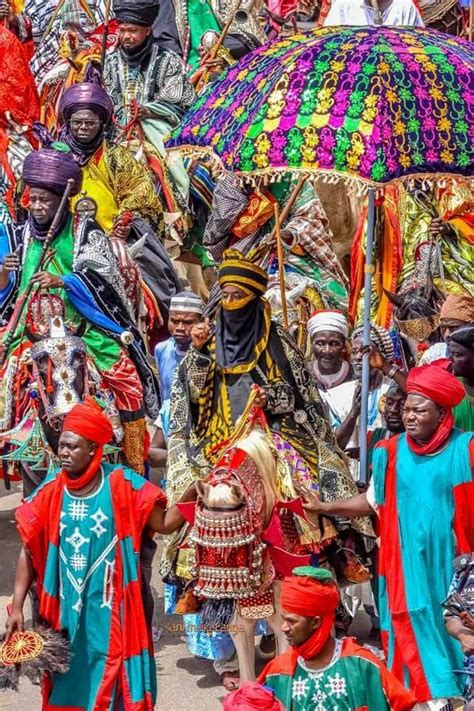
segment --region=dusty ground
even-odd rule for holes
[[[163,597],[161,581],[157,571],[159,555],[155,555],[152,584],[155,601],[155,625],[160,631],[160,637],[155,646],[158,675],[158,702],[156,708],[162,711],[211,711],[219,711],[225,693],[211,662],[190,656],[181,631],[181,616],[163,616]],[[0,566],[0,630],[4,629],[6,617],[6,606],[10,601],[13,588],[16,561],[20,545],[14,522],[14,511],[20,501],[20,494],[16,491],[6,493],[0,481],[0,539],[1,543]],[[5,711],[37,711],[41,708],[39,689],[24,679],[21,684],[20,692],[0,692],[0,710]],[[362,619],[358,623],[355,631],[365,632],[367,627],[366,620]]]

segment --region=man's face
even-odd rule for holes
[[[60,436],[58,448],[58,454],[61,466],[70,476],[74,478],[80,476],[87,468],[95,453],[97,448],[95,444],[82,437],[71,432],[63,431]]]
[[[449,357],[453,364],[452,369],[454,376],[467,378],[470,382],[474,380],[474,351],[460,344],[450,341],[449,346]]]
[[[362,372],[363,350],[363,341],[362,337],[357,337],[352,341],[351,360],[356,377],[360,377]]]
[[[230,304],[243,299],[247,296],[243,290],[238,287],[230,285],[226,285],[222,287],[221,299],[224,304]]]
[[[308,617],[282,611],[282,630],[290,646],[299,646],[305,643],[320,626],[322,621],[320,617]]]
[[[456,319],[441,319],[440,324],[440,329],[443,340],[447,343],[449,343],[450,337],[453,332],[458,329],[466,325],[466,323],[460,320]]]
[[[436,432],[444,414],[444,410],[430,400],[421,396],[409,393],[407,396],[403,409],[403,415],[402,417],[406,432],[416,441],[422,443],[428,442]]]
[[[127,50],[132,50],[137,49],[143,45],[147,38],[152,33],[152,28],[130,23],[123,23],[119,25],[118,33],[120,45]]]
[[[44,189],[38,188],[30,188],[29,203],[29,209],[32,216],[39,225],[49,225],[52,221],[56,213],[61,201],[60,197]]]
[[[171,335],[175,340],[178,346],[182,349],[187,349],[191,342],[191,338],[190,334],[193,326],[201,321],[202,319],[200,315],[195,313],[180,311],[169,311],[168,329]]]
[[[312,341],[314,355],[322,372],[331,373],[337,372],[341,365],[345,342],[343,336],[338,333],[330,331],[321,331],[316,334]]]
[[[397,389],[387,394],[385,401],[384,416],[388,429],[392,432],[397,434],[404,431],[404,426],[402,417],[404,404],[406,399],[406,394],[401,389]]]
[[[71,132],[76,140],[83,144],[89,144],[95,139],[102,129],[102,123],[98,115],[93,111],[89,109],[83,109],[72,114],[70,121]]]

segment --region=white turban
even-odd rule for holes
[[[345,338],[347,338],[349,330],[347,320],[342,312],[335,310],[321,310],[314,313],[307,323],[307,327],[309,335],[311,338],[319,332],[324,331],[337,332]]]

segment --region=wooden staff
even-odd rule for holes
[[[278,266],[282,307],[282,318],[284,327],[288,330],[289,326],[288,322],[287,305],[286,299],[285,280],[284,262],[283,249],[281,235],[281,226],[278,202],[274,202],[274,207],[275,227],[277,250]]]
[[[0,357],[0,368],[6,359],[11,344],[16,335],[16,331],[21,319],[25,306],[29,299],[34,287],[34,280],[36,273],[41,272],[49,257],[48,252],[50,244],[53,239],[61,221],[66,205],[74,185],[75,181],[71,178],[67,182],[66,186],[57,210],[44,241],[40,258],[36,271],[31,278],[22,300],[17,309],[13,314],[11,321],[8,325],[8,334],[6,339],[3,344],[4,350]]]
[[[285,204],[282,211],[280,215],[280,219],[279,224],[283,225],[288,218],[296,200],[302,188],[306,181],[306,176],[301,176],[298,181],[295,187],[292,191],[289,198]],[[271,242],[275,239],[276,233],[276,223],[275,226],[268,236],[265,241]]]
[[[103,76],[106,55],[108,38],[109,32],[110,19],[111,5],[112,0],[106,0],[105,10],[104,25],[104,30],[102,40],[100,68],[101,73]]]
[[[223,43],[223,42],[227,35],[238,11],[242,3],[242,0],[237,0],[236,4],[232,11],[231,11],[222,31],[217,41],[210,51],[209,58],[211,61],[216,59],[219,50]],[[199,79],[197,83],[195,89],[198,93],[202,86],[204,73]]]
[[[469,41],[472,42],[473,41],[474,17],[474,0],[470,0],[469,17],[469,33],[468,31]]]
[[[240,7],[243,0],[237,0],[236,4],[230,14],[225,25],[216,43],[212,48],[210,52],[210,58],[215,59],[220,48],[229,31],[231,26]]]

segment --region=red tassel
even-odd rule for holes
[[[54,387],[52,381],[52,362],[49,358],[48,363],[48,369],[46,387],[46,391],[49,395],[54,393]]]

